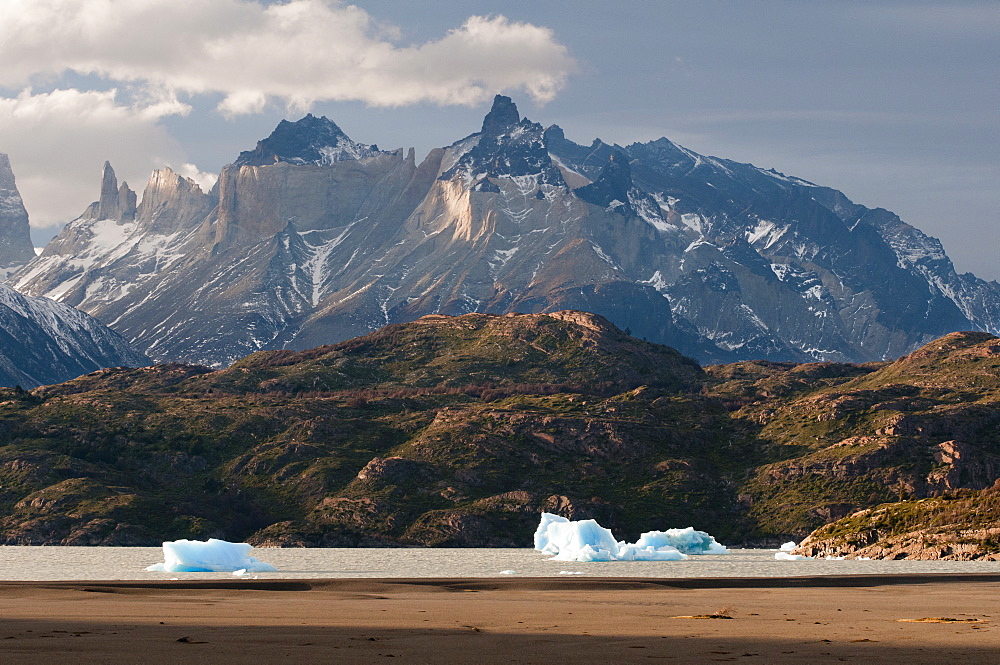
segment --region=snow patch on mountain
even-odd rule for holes
[[[752,245],[761,244],[765,250],[771,247],[779,240],[780,240],[789,229],[790,225],[779,225],[773,221],[765,220],[758,220],[756,226],[752,228],[748,228],[745,236],[748,243]]]
[[[321,155],[320,159],[311,162],[318,165],[328,165],[336,162],[348,160],[358,160],[374,156],[381,153],[376,147],[357,143],[344,136],[334,145],[316,147],[316,151]]]
[[[659,270],[656,270],[648,280],[641,281],[640,283],[650,285],[660,293],[665,295],[670,285],[663,276]]]

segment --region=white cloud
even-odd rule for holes
[[[150,172],[168,164],[209,190],[217,175],[199,170],[161,121],[168,116],[188,115],[196,96],[211,95],[218,111],[228,116],[256,113],[276,101],[292,112],[305,112],[315,101],[350,100],[387,108],[421,102],[474,105],[486,101],[496,92],[522,90],[541,103],[554,97],[575,63],[549,29],[494,16],[472,17],[437,40],[412,45],[402,44],[400,28],[378,23],[362,9],[334,0],[290,0],[271,4],[245,0],[0,0],[0,151],[9,153],[33,228],[56,228],[76,215],[98,195],[101,165],[109,159],[120,177],[140,193]]]
[[[205,192],[209,192],[218,179],[218,174],[199,170],[196,165],[188,163],[183,163],[175,172],[194,181]]]
[[[174,94],[222,93],[219,110],[228,114],[257,113],[269,99],[280,99],[291,109],[304,110],[317,100],[355,100],[378,106],[396,106],[422,102],[445,104],[478,104],[499,91],[524,90],[540,103],[552,99],[574,67],[574,61],[549,29],[496,16],[473,16],[440,39],[413,46],[396,46],[397,32],[379,25],[362,9],[331,0],[295,0],[267,6],[246,0],[132,0],[0,0],[0,85],[16,88],[70,71],[148,86]]]
[[[27,88],[14,98],[0,98],[0,150],[9,154],[21,194],[34,228],[52,227],[68,221],[98,196],[102,166],[105,160],[110,160],[121,180],[128,180],[133,189],[141,191],[151,170],[170,162],[183,163],[183,150],[157,122],[165,115],[186,112],[186,106],[166,99],[150,99],[146,105],[126,105],[119,103],[117,90],[85,91],[67,89],[35,94]]]

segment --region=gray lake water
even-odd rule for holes
[[[417,549],[337,548],[294,549],[260,548],[252,551],[250,555],[276,566],[280,572],[251,574],[244,578],[275,579],[456,577],[460,578],[519,577],[557,577],[575,574],[598,577],[686,578],[691,577],[780,577],[826,575],[887,575],[941,573],[1000,573],[1000,562],[890,561],[828,561],[824,560],[778,561],[774,559],[774,550],[736,549],[725,555],[706,555],[675,562],[602,562],[582,563],[551,561],[549,556],[530,549]],[[162,549],[141,547],[64,547],[0,546],[0,581],[120,580],[139,581],[182,579],[233,579],[232,573],[157,573],[144,571],[147,566],[163,561]]]

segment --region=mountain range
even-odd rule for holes
[[[624,146],[570,141],[558,126],[544,127],[521,116],[511,99],[498,95],[478,132],[429,153],[418,165],[414,153],[355,143],[332,121],[310,115],[296,122],[283,121],[269,137],[225,167],[210,192],[166,168],[153,173],[140,200],[106,164],[99,199],[8,280],[23,294],[49,297],[94,315],[157,361],[179,361],[221,367],[259,349],[303,349],[348,339],[388,324],[411,321],[428,314],[538,312],[574,309],[599,313],[638,337],[673,346],[705,363],[743,360],[864,362],[898,357],[937,337],[958,330],[1000,331],[1000,284],[957,273],[940,244],[886,210],[856,205],[839,191],[754,166],[700,155],[664,139]]]

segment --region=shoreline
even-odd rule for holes
[[[769,578],[410,578],[177,580],[173,581],[0,581],[0,660],[7,664],[135,662],[173,664],[203,659],[222,664],[305,662],[370,663],[396,657],[407,663],[546,663],[675,661],[768,663],[865,662],[950,663],[968,661],[994,662],[1000,653],[1000,574],[944,574],[890,576],[854,575]],[[928,619],[952,618],[957,622],[919,622]]]
[[[388,585],[407,587],[435,587],[456,590],[474,590],[509,591],[521,589],[583,591],[591,590],[684,589],[743,589],[850,588],[934,584],[1000,584],[1000,573],[900,573],[884,575],[859,574],[837,575],[811,575],[776,577],[610,577],[592,576],[570,577],[400,577],[288,578],[274,579],[248,578],[227,578],[156,580],[0,580],[0,593],[7,587],[34,587],[50,589],[74,589],[80,587],[105,588],[111,590],[175,589],[192,590],[325,591],[351,590]]]

